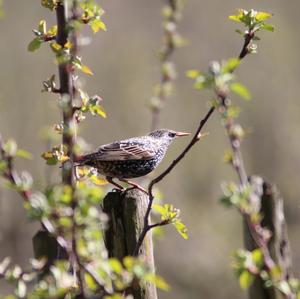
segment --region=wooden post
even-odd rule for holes
[[[283,277],[287,280],[291,275],[291,260],[290,249],[285,219],[284,215],[283,200],[278,190],[275,185],[265,181],[261,177],[253,176],[249,179],[251,184],[254,189],[254,195],[251,200],[252,200],[251,204],[255,206],[257,210],[263,215],[262,225],[271,231],[272,235],[271,239],[268,244],[271,255],[274,260],[281,268]],[[256,278],[254,282],[249,289],[249,299],[278,299],[282,297],[273,287],[266,289],[261,278]],[[246,223],[244,223],[244,243],[246,249],[252,251],[257,247],[250,233]]]
[[[148,204],[148,196],[143,192],[137,189],[131,189],[124,192],[109,192],[104,199],[103,208],[104,212],[109,216],[109,226],[105,233],[105,243],[110,257],[115,257],[121,260],[126,256],[132,255],[138,239],[142,231],[144,223],[144,218]],[[153,284],[147,283],[144,285],[140,285],[133,289],[131,291],[135,299],[157,299],[157,293],[156,288]],[[140,251],[142,256],[145,260],[153,272],[155,271],[154,262],[152,236],[149,230]]]

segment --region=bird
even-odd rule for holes
[[[170,145],[175,138],[190,135],[190,133],[180,132],[168,129],[157,129],[144,136],[135,137],[106,144],[99,147],[94,151],[75,158],[75,166],[87,166],[95,168],[99,174],[105,176],[107,181],[112,184],[118,189],[123,190],[124,188],[119,184],[113,180],[115,178],[147,193],[143,188],[134,182],[130,181],[129,179],[141,177],[146,175],[151,172],[157,167],[164,157]]]

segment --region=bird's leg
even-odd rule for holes
[[[124,187],[115,182],[114,182],[112,177],[106,177],[106,180],[110,183],[115,186],[120,190],[124,190]]]
[[[132,186],[134,187],[132,188],[136,188],[140,190],[148,195],[148,190],[147,192],[144,188],[137,184],[131,181],[124,179],[119,179],[119,180],[124,182]]]

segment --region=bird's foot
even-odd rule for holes
[[[113,189],[113,191],[123,192],[125,191],[124,187],[120,185],[114,181],[113,180],[111,177],[106,177],[106,180],[110,183],[116,187],[116,188]]]
[[[123,179],[120,179],[120,181],[122,181],[132,186],[132,187],[126,189],[128,190],[137,189],[147,194],[148,196],[148,191],[144,189],[144,188],[137,184],[131,181]]]

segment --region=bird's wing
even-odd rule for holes
[[[128,160],[148,160],[154,158],[155,152],[154,148],[150,145],[146,148],[144,144],[136,141],[124,141],[122,142],[117,142],[101,146],[98,150],[98,154],[97,159],[103,161],[107,161]]]

